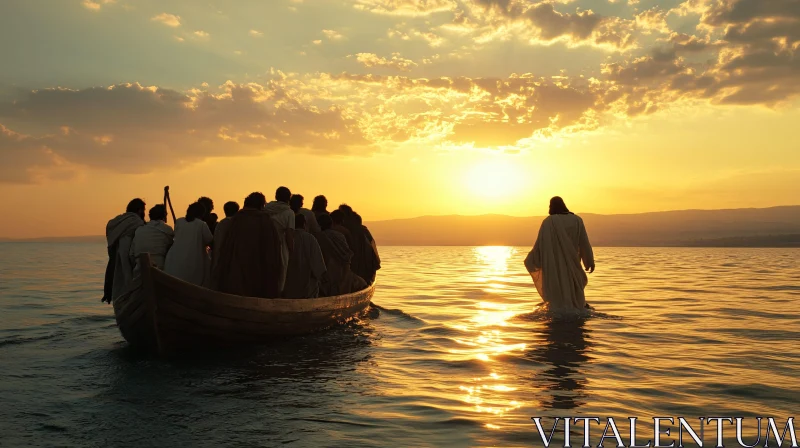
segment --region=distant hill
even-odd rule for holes
[[[757,209],[693,210],[630,214],[607,215],[579,213],[586,225],[593,246],[642,246],[646,247],[673,246],[704,247],[800,247],[800,205]],[[432,245],[455,246],[503,245],[532,246],[543,217],[513,217],[502,215],[452,216],[435,216],[368,222],[369,229],[380,245]],[[80,236],[76,237],[51,237],[20,240],[0,239],[0,241],[105,243],[104,236]]]
[[[800,205],[757,209],[694,210],[612,215],[578,214],[583,218],[592,244],[596,246],[742,246],[797,247],[796,236],[800,234]],[[534,242],[543,217],[514,217],[498,215],[466,216],[455,215],[451,216],[428,216],[416,218],[369,222],[368,227],[380,245],[508,245],[531,246]]]

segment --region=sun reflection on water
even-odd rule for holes
[[[508,264],[509,259],[514,255],[516,251],[513,247],[499,246],[485,246],[473,248],[474,253],[479,265],[481,268],[477,280],[478,282],[488,284],[484,291],[492,293],[500,293],[507,289],[506,285],[502,283],[509,271]]]
[[[489,366],[498,364],[499,358],[505,356],[522,356],[528,348],[526,343],[515,340],[512,318],[520,312],[511,305],[502,302],[507,294],[510,271],[509,262],[517,251],[511,247],[476,247],[473,251],[478,269],[476,275],[477,283],[482,285],[482,291],[489,296],[476,304],[464,321],[452,326],[462,331],[461,335],[452,339],[456,344],[455,348],[450,349],[450,353],[459,359],[477,360]],[[465,379],[464,384],[459,386],[462,401],[469,406],[469,410],[484,417],[484,426],[488,429],[500,429],[503,416],[525,405],[519,398],[524,393],[514,384],[508,382],[508,377],[495,371],[484,377]]]

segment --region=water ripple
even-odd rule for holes
[[[4,446],[64,445],[105,446],[144,444],[187,446],[252,445],[327,446],[531,446],[538,440],[530,416],[575,415],[649,416],[658,415],[792,415],[800,398],[793,387],[800,374],[796,361],[800,356],[797,308],[800,303],[796,249],[709,249],[597,248],[597,271],[591,275],[586,299],[595,308],[582,317],[556,318],[538,307],[539,300],[522,263],[528,248],[493,247],[461,248],[382,247],[383,266],[372,310],[361,318],[322,334],[279,341],[263,346],[189,352],[165,362],[129,350],[117,331],[110,307],[100,303],[105,251],[101,244],[2,244],[4,258],[0,265],[0,404],[0,429]]]

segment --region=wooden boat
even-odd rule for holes
[[[185,282],[151,266],[149,254],[141,254],[138,261],[144,268],[128,292],[113,300],[114,312],[119,329],[130,345],[157,353],[164,356],[182,348],[227,345],[256,344],[266,342],[278,336],[300,335],[315,332],[352,319],[367,308],[374,293],[375,283],[363,290],[345,295],[307,299],[273,299],[237,296],[218,292]]]

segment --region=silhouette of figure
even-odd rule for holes
[[[281,254],[283,266],[283,272],[280,286],[283,291],[290,254],[293,249],[293,240],[295,225],[295,214],[289,205],[291,193],[287,187],[281,186],[276,191],[275,196],[275,200],[267,204],[264,209],[267,214],[270,215],[274,222],[281,242]]]
[[[213,273],[212,287],[222,292],[243,296],[271,298],[279,298],[282,290],[281,281],[284,276],[281,252],[281,242],[273,219],[263,210],[267,201],[261,192],[253,192],[244,200],[243,208],[232,217],[220,249],[218,262]]]
[[[586,377],[582,374],[581,369],[591,358],[590,354],[591,344],[589,336],[589,331],[584,328],[585,323],[584,319],[574,320],[552,319],[543,325],[544,343],[535,345],[533,350],[525,357],[546,365],[544,372],[536,377],[544,380],[540,385],[546,395],[542,401],[544,409],[574,409],[584,404],[586,382]]]
[[[213,248],[211,252],[212,258],[212,272],[219,259],[219,252],[226,234],[232,218],[240,209],[239,204],[233,201],[229,201],[224,204],[223,209],[226,216],[223,220],[218,223],[213,233],[214,238],[213,243]]]
[[[106,228],[107,247],[109,258],[106,270],[104,284],[104,293],[102,301],[110,303],[116,297],[125,291],[132,278],[133,268],[129,254],[134,234],[137,228],[144,225],[144,216],[146,204],[142,199],[136,198],[128,203],[125,213],[119,215],[108,222]]]
[[[213,213],[214,208],[214,204],[212,199],[204,196],[199,198],[196,202],[202,203],[205,208],[205,212],[202,218],[204,222],[208,225],[209,229],[213,236],[217,224],[218,218],[217,214]]]
[[[317,222],[315,212],[303,207],[304,203],[304,197],[299,194],[293,194],[289,203],[290,207],[296,215],[304,215],[306,226],[306,230],[312,234],[320,233],[321,230]],[[297,225],[296,228],[300,228]]]
[[[307,225],[304,215],[298,214],[295,218],[296,222],[294,248],[290,256],[286,282],[284,290],[283,297],[293,299],[318,297],[320,292],[320,285],[327,270],[319,244],[316,238],[307,231]]]
[[[319,217],[319,215],[326,214],[330,214],[327,210],[328,201],[324,195],[319,195],[314,198],[311,211],[315,214],[315,217]]]
[[[583,310],[586,306],[584,289],[588,282],[587,274],[581,269],[581,260],[589,273],[594,272],[595,266],[592,248],[582,219],[568,210],[562,198],[555,196],[550,201],[549,215],[542,223],[535,244],[525,260],[525,266],[532,277],[538,293],[551,311],[564,312]]]
[[[337,211],[343,214],[342,226],[347,229],[348,243],[354,254],[352,262],[352,269],[355,274],[361,277],[370,284],[375,280],[376,271],[381,268],[377,252],[377,248],[371,235],[363,224],[361,216],[356,213],[351,207],[346,204],[341,204]]]
[[[351,263],[353,254],[348,245],[345,236],[339,231],[332,229],[333,223],[330,215],[319,215],[318,221],[322,230],[316,237],[319,243],[327,270],[329,281],[325,295],[330,296],[354,292],[365,288],[367,284],[363,279],[351,271]]]
[[[169,274],[190,283],[201,286],[208,286],[210,279],[210,267],[211,261],[206,249],[213,239],[213,235],[203,219],[207,211],[201,202],[195,202],[188,207],[185,218],[178,219],[176,223],[174,241],[173,245],[167,254],[164,271]]]

